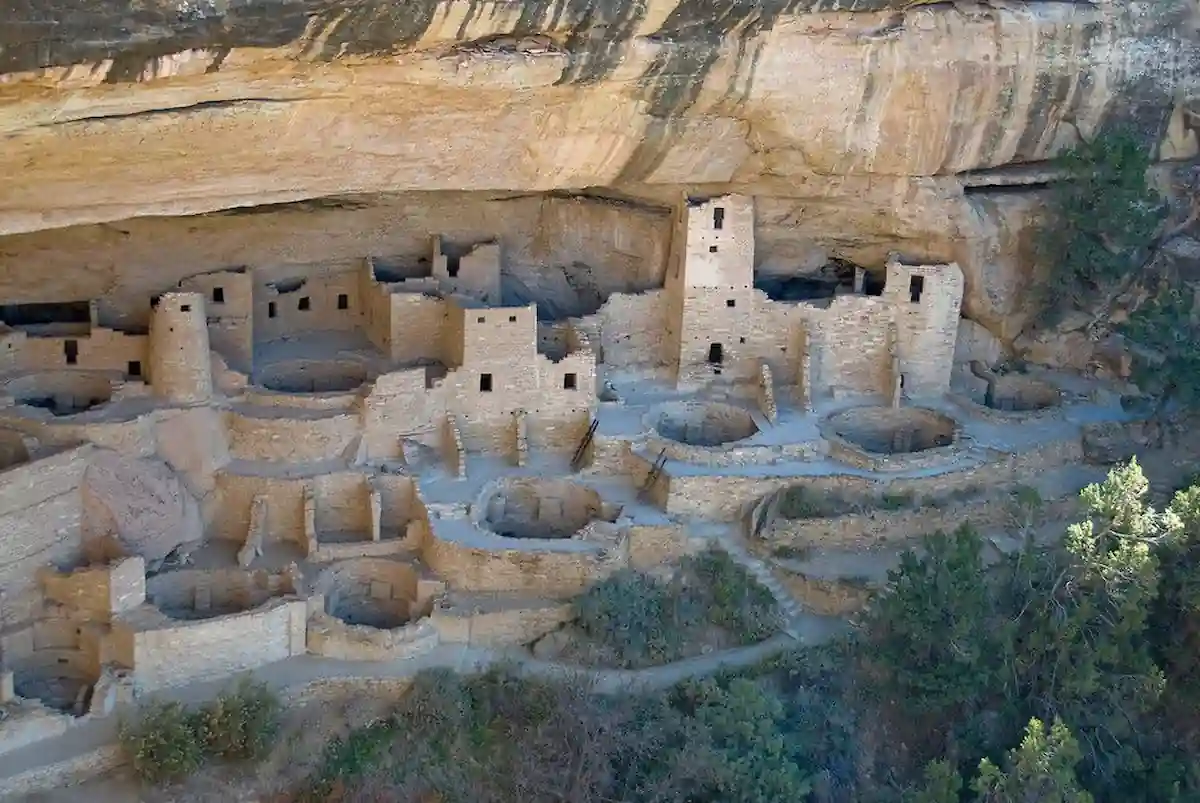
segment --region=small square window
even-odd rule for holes
[[[493,377],[491,373],[482,373],[480,377],[479,387],[481,392],[492,392],[493,386]]]
[[[347,310],[349,307],[349,303],[348,294],[338,294],[337,299],[337,310]]]
[[[268,318],[275,318],[277,314],[277,308],[276,303],[272,301],[268,303]]]
[[[569,390],[575,390],[577,387],[577,374],[573,372],[564,374],[563,383],[563,388]]]
[[[225,302],[223,287],[215,287],[212,291],[212,301],[219,304]]]
[[[129,361],[127,365],[127,374],[132,377],[141,377],[142,373],[142,370],[140,361]]]
[[[479,316],[477,319],[477,323],[481,323],[481,324],[486,322],[486,317],[484,316]]]
[[[180,307],[180,311],[183,312],[190,312],[191,308],[192,307],[188,304],[182,304]]]
[[[717,253],[718,251],[718,246],[714,245],[708,247],[710,248],[708,249],[710,253]]]
[[[739,337],[739,343],[741,344],[745,344],[746,342],[746,338],[744,337]]]
[[[726,305],[728,308],[732,308],[736,307],[736,299],[726,299]]]
[[[306,296],[299,298],[297,307],[301,311],[306,311],[310,310],[310,298]]]
[[[508,319],[510,323],[515,323],[517,320],[517,316],[515,315],[510,315]]]

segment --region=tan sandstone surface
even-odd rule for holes
[[[667,214],[679,191],[742,192],[756,197],[760,273],[805,274],[834,256],[878,269],[892,249],[926,262],[958,261],[967,277],[964,313],[1010,343],[1026,322],[1019,299],[1030,282],[1027,225],[1037,208],[1038,160],[1109,125],[1133,122],[1165,158],[1196,154],[1196,3],[909,3],[874,0],[847,4],[777,0],[580,0],[369,2],[144,3],[132,7],[114,0],[23,0],[15,4],[18,23],[0,35],[0,232],[18,236],[0,238],[0,297],[16,302],[101,298],[120,322],[127,298],[168,288],[184,276],[237,264],[319,261],[377,253],[419,253],[430,230],[456,237],[499,236],[506,249],[506,271],[552,300],[555,266],[587,263],[598,293],[652,286],[662,272]],[[544,196],[509,201],[513,194],[584,190],[640,201],[614,216],[611,204],[564,205]],[[193,217],[234,207],[253,207],[253,217]],[[317,198],[316,206],[270,206]]]

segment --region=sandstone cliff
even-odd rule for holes
[[[968,275],[966,313],[1006,341],[1022,330],[1021,290],[1029,281],[1026,227],[1048,175],[1037,164],[1061,147],[1116,123],[1133,124],[1165,160],[1195,157],[1200,126],[1196,0],[1085,3],[1055,2],[926,3],[890,0],[145,0],[9,0],[0,31],[0,234],[0,289],[7,302],[105,296],[115,318],[128,314],[125,300],[163,289],[186,274],[224,266],[418,252],[432,230],[458,237],[501,235],[512,280],[535,296],[587,274],[596,292],[654,284],[666,229],[665,205],[682,190],[747,192],[758,196],[759,260],[765,273],[812,272],[833,256],[877,267],[890,249],[927,260],[959,260]],[[195,215],[238,207],[258,214]],[[586,189],[604,202],[570,200]]]

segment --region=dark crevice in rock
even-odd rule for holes
[[[165,107],[133,112],[90,115],[89,116],[56,120],[52,123],[43,124],[38,127],[53,127],[98,121],[106,122],[126,119],[145,118],[167,115],[183,115],[250,106],[275,105],[286,105],[297,101],[292,100],[269,98],[240,98],[220,101],[204,101],[181,106]]]
[[[356,210],[368,208],[372,205],[370,201],[359,198],[332,196],[306,199],[299,201],[238,207],[196,215],[200,217],[213,216],[244,216],[281,213],[310,213],[331,210]]]

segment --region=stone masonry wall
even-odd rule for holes
[[[440,299],[417,293],[393,293],[388,296],[389,322],[388,352],[391,359],[399,364],[416,363],[424,361],[443,361],[442,343],[444,326],[447,318],[446,303]]]
[[[356,265],[296,266],[287,272],[271,271],[255,274],[253,319],[255,342],[266,342],[286,336],[317,331],[357,331],[363,329],[364,305],[360,295],[359,271],[352,269],[362,263],[356,261]]]
[[[82,499],[79,491],[89,456],[95,447],[84,446],[12,468],[0,474],[0,570],[0,588],[4,589],[0,607],[0,624],[7,628],[31,619],[38,609],[40,597],[36,584],[37,570],[49,564],[70,565],[82,558],[81,528]],[[7,653],[10,647],[6,641],[3,647]]]
[[[888,262],[884,298],[894,309],[897,328],[896,351],[904,381],[904,391],[909,397],[938,396],[948,392],[964,289],[964,277],[958,264],[909,266],[892,259]]]
[[[226,412],[225,419],[228,434],[230,455],[235,459],[286,462],[301,462],[331,460],[342,456],[359,435],[361,423],[358,414],[336,414],[320,416],[269,416],[247,415],[235,408]]]
[[[835,298],[828,308],[815,315],[816,324],[812,339],[813,379],[814,396],[819,397],[831,393],[835,396],[844,393],[881,394],[886,392],[890,382],[892,356],[889,340],[889,328],[893,315],[892,308],[876,297],[845,295]]]
[[[213,349],[220,353],[231,367],[244,372],[251,370],[253,359],[253,277],[249,270],[234,271],[219,271],[197,275],[184,280],[179,284],[182,291],[199,293],[205,297],[210,343]]]
[[[304,653],[307,605],[303,600],[277,602],[255,611],[199,621],[181,622],[167,620],[152,629],[135,630],[132,635],[134,655],[134,676],[136,685],[142,692],[218,678]],[[128,629],[129,623],[119,620],[113,624],[115,630]]]

